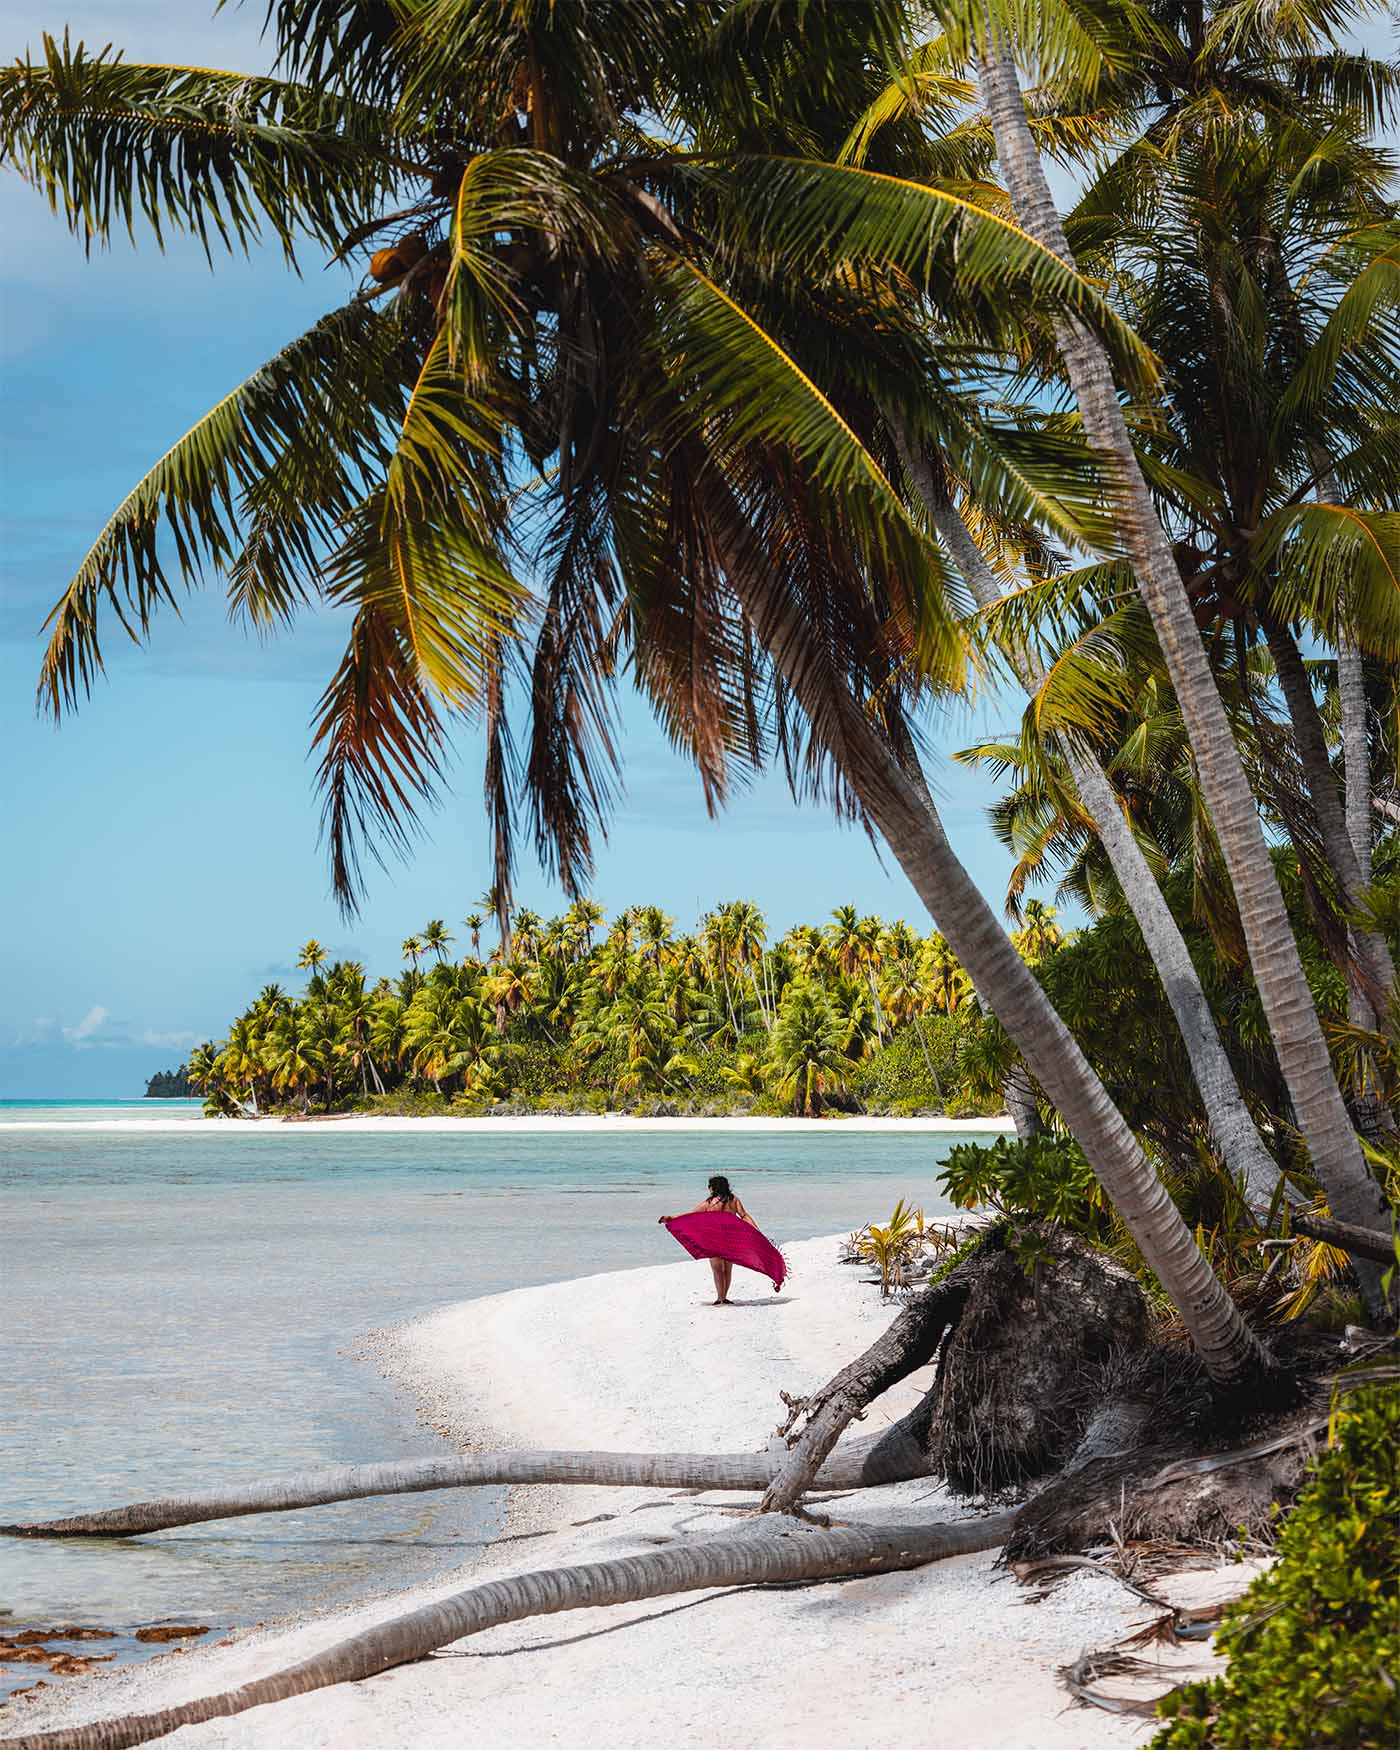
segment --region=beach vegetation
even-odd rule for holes
[[[1400,1738],[1400,1688],[1394,1678],[1400,1663],[1400,1391],[1391,1383],[1359,1384],[1344,1393],[1335,1408],[1327,1446],[1314,1463],[1294,1509],[1280,1527],[1274,1562],[1229,1608],[1215,1643],[1229,1660],[1224,1675],[1177,1690],[1159,1708],[1171,1721],[1152,1741],[1152,1750],[1267,1750],[1302,1741],[1326,1750],[1389,1750]]]
[[[603,908],[588,900],[551,920],[523,910],[513,922],[510,952],[449,958],[450,935],[425,970],[420,964],[438,935],[431,924],[405,941],[414,963],[407,972],[369,984],[358,963],[316,961],[300,998],[265,990],[191,1061],[213,1112],[267,1116],[286,1106],[302,1111],[422,1109],[425,1093],[458,1110],[572,1111],[602,1100],[605,1108],[833,1115],[841,1112],[990,1114],[1000,1109],[999,1091],[974,1096],[962,1073],[958,1054],[976,1013],[969,986],[940,935],[923,941],[908,925],[839,910],[826,926],[797,925],[769,944],[767,920],[752,902],[727,902],[701,917],[694,933],[680,935],[659,907],[628,907],[609,924]]]

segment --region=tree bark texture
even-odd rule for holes
[[[1277,1184],[1280,1169],[1263,1143],[1242,1096],[1187,945],[1108,778],[1095,758],[1066,738],[1058,745],[1127,903],[1138,924],[1178,1026],[1201,1097],[1213,1138],[1229,1171],[1242,1184],[1251,1207],[1267,1208]],[[986,607],[1001,594],[996,579],[955,507],[939,493],[927,463],[898,427],[894,435],[906,469],[940,537],[980,607]],[[1028,695],[1038,691],[1046,675],[1032,653],[1022,651],[1013,663]],[[1008,1096],[1008,1107],[1021,1135],[1021,1124]]]

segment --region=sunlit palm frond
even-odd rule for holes
[[[697,410],[706,423],[710,446],[739,451],[755,444],[782,446],[823,489],[839,495],[850,525],[867,552],[903,581],[903,602],[910,635],[924,671],[948,684],[961,674],[964,651],[946,610],[940,557],[912,523],[902,499],[867,446],[779,340],[695,265],[670,255],[657,278],[662,297],[662,343],[672,351],[668,369],[678,408]]]
[[[46,36],[42,62],[19,61],[0,69],[0,161],[9,159],[86,243],[109,241],[114,229],[133,233],[139,216],[162,242],[168,231],[193,233],[209,253],[216,242],[229,249],[252,247],[268,226],[290,259],[298,236],[334,246],[343,234],[373,215],[410,169],[408,144],[389,131],[379,112],[301,85],[208,69],[126,63],[105,50],[96,55]]]
[[[1148,353],[1099,288],[1002,214],[986,210],[960,194],[851,165],[835,165],[791,158],[753,156],[740,159],[734,169],[744,202],[732,202],[716,223],[717,236],[727,249],[772,260],[803,259],[814,273],[845,271],[864,263],[900,271],[916,290],[954,307],[960,298],[995,300],[1003,310],[1016,303],[1080,316],[1099,330],[1131,376],[1145,383],[1153,374]]]
[[[976,84],[954,66],[947,43],[939,36],[915,46],[884,89],[859,117],[838,153],[837,162],[863,165],[874,137],[883,127],[912,116],[929,129],[945,135],[953,118],[975,100]]]
[[[1389,662],[1400,660],[1400,512],[1358,510],[1333,504],[1309,504],[1284,508],[1263,522],[1256,547],[1257,564],[1271,572],[1278,609],[1287,619],[1306,619],[1333,642],[1342,630],[1372,653]]]

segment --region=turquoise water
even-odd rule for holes
[[[850,1132],[656,1133],[347,1132],[334,1126],[246,1126],[197,1122],[198,1106],[143,1100],[102,1104],[6,1102],[0,1111],[1,1267],[6,1334],[0,1381],[0,1523],[328,1463],[431,1454],[442,1448],[374,1372],[347,1353],[360,1334],[455,1300],[561,1278],[680,1259],[655,1216],[700,1198],[710,1172],[727,1172],[764,1229],[778,1241],[846,1230],[887,1214],[900,1195],[941,1210],[931,1169],[958,1137]],[[499,1525],[500,1492],[484,1490],[359,1503],[175,1531],[139,1541],[0,1544],[0,1609],[13,1622],[66,1621],[122,1627],[179,1619],[226,1628],[428,1577],[463,1562]]]

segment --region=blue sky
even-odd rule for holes
[[[311,708],[339,653],[340,627],[325,615],[266,645],[228,627],[217,582],[179,618],[167,614],[146,651],[108,628],[108,674],[84,709],[57,729],[33,710],[42,621],[110,512],[163,449],[258,363],[343,295],[348,282],[308,255],[298,281],[275,254],[217,259],[212,275],[197,249],[175,242],[164,256],[144,237],[89,260],[35,192],[0,167],[0,368],[5,386],[0,432],[0,784],[7,853],[0,861],[0,1097],[139,1094],[150,1071],[176,1063],[193,1040],[217,1034],[250,993],[271,977],[296,985],[295,948],[310,934],[377,971],[397,968],[401,939],[433,915],[457,925],[482,892],[490,870],[474,746],[462,743],[453,793],[408,866],[375,875],[361,918],[346,926],[330,897],[306,752]],[[882,863],[862,834],[792,804],[780,779],[765,778],[712,823],[691,769],[671,751],[639,702],[627,705],[626,793],[599,859],[594,894],[607,908],[654,900],[687,925],[704,906],[739,894],[757,899],[776,931],[845,903],[928,925],[902,874]],[[125,0],[121,6],[68,6],[67,21],[91,46],[115,39],[131,59],[262,69],[261,2],[204,19],[197,0]],[[950,832],[984,891],[999,897],[1008,862],[984,823],[988,783],[939,761],[935,776]],[[65,17],[29,0],[12,1],[0,26],[0,55],[8,60]],[[563,902],[527,858],[518,878],[518,899],[547,912]],[[966,745],[996,718],[959,717],[939,733],[947,747]]]

